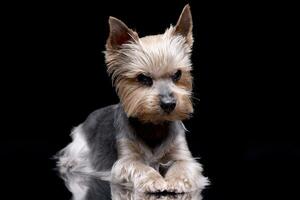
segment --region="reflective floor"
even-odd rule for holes
[[[72,200],[202,200],[201,191],[196,191],[189,193],[183,193],[179,194],[167,192],[153,193],[143,193],[134,191],[130,188],[126,188],[120,185],[110,184],[108,182],[97,179],[84,176],[76,175],[72,174],[71,177],[68,173],[68,176],[62,177],[64,180],[67,187],[66,190],[69,189],[73,196]]]
[[[200,191],[196,191],[191,193],[178,194],[172,193],[159,193],[153,194],[139,193],[129,190],[127,190],[119,186],[111,186],[111,190],[112,200],[198,200],[202,199],[200,195]]]

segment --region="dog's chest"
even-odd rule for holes
[[[159,124],[146,123],[142,123],[135,119],[130,119],[130,123],[136,137],[142,142],[146,145],[152,150],[161,145],[167,138],[170,134],[170,123],[166,122]]]

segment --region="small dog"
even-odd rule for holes
[[[72,131],[73,142],[58,153],[58,166],[61,174],[68,182],[68,186],[72,193],[77,196],[76,199],[85,199],[88,188],[79,186],[79,181],[74,178],[70,182],[71,174],[78,174],[92,176],[118,184],[131,185],[136,191],[145,192],[152,192],[167,191],[180,193],[193,191],[201,189],[208,185],[208,179],[202,175],[202,167],[192,156],[188,148],[185,136],[185,128],[181,120],[189,118],[193,112],[193,107],[191,99],[192,89],[191,62],[190,58],[193,41],[192,30],[192,18],[189,5],[186,5],[183,10],[176,25],[169,28],[163,34],[146,36],[140,38],[136,32],[129,28],[121,21],[113,17],[109,18],[110,33],[106,45],[105,58],[108,72],[111,77],[120,100],[119,104],[106,107],[95,111],[80,125]]]

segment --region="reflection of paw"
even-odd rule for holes
[[[151,192],[149,193],[160,192],[166,190],[167,183],[166,182],[161,176],[157,175],[158,176],[151,176],[143,178],[135,183],[135,188],[137,191],[144,192]]]
[[[188,193],[175,194],[173,193],[165,194],[167,193],[153,193],[141,192],[134,190],[128,189],[118,185],[111,184],[111,188],[112,200],[202,200],[201,191],[202,190],[198,190]]]

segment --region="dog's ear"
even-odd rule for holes
[[[109,29],[110,31],[108,39],[107,38],[106,48],[111,49],[118,49],[123,44],[130,41],[131,40],[133,41],[138,40],[138,34],[126,26],[127,25],[120,20],[114,17],[109,17]]]
[[[174,28],[174,34],[178,34],[184,37],[189,45],[192,45],[193,43],[193,38],[192,31],[193,25],[191,12],[189,4],[187,4],[183,9],[181,14],[179,18],[175,27]]]

